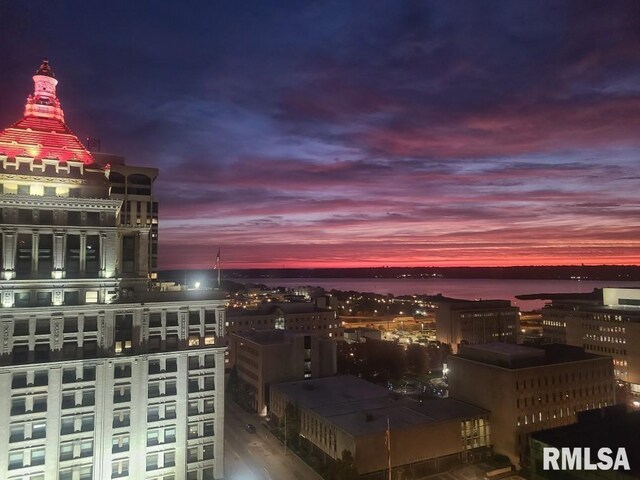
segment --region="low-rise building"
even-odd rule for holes
[[[449,396],[453,398],[468,402],[491,411],[492,439],[496,452],[509,456],[514,465],[525,464],[528,456],[528,437],[531,432],[575,423],[577,412],[611,405],[615,402],[613,367],[610,357],[587,353],[581,348],[558,344],[554,344],[531,347],[501,343],[484,344],[462,346],[459,353],[448,357]]]
[[[355,328],[345,328],[343,332],[343,338],[346,342],[351,343],[355,343],[366,342],[368,339],[373,340],[382,340],[382,334],[381,330],[371,328],[361,327]]]
[[[516,343],[517,339],[519,316],[519,308],[511,305],[510,301],[500,300],[482,300],[474,301],[454,299],[443,297],[438,302],[438,307],[436,311],[436,340],[451,346],[453,352],[457,352],[458,344],[481,344],[495,342]]]
[[[228,308],[226,312],[225,325],[225,334],[229,337],[233,334],[243,335],[261,331],[271,331],[275,330],[299,333],[306,333],[335,339],[342,337],[342,328],[338,320],[336,312],[330,309],[318,308],[312,303],[307,302],[295,303],[265,303],[256,308]],[[233,368],[236,356],[234,352],[236,342],[229,342],[229,347],[226,353],[226,365],[227,369]]]
[[[232,362],[237,370],[239,378],[251,387],[253,391],[252,407],[262,415],[266,415],[269,396],[269,387],[275,383],[310,378],[316,378],[335,375],[337,371],[336,344],[334,340],[317,335],[290,332],[278,330],[258,331],[248,334],[232,334],[229,339],[229,349],[232,353]]]
[[[295,408],[299,438],[319,456],[331,462],[340,459],[344,450],[351,452],[361,478],[382,478],[390,463],[395,476],[399,471],[416,478],[445,469],[456,463],[482,458],[490,453],[491,437],[487,410],[453,399],[437,399],[421,403],[395,394],[384,388],[352,376],[338,376],[326,378],[278,384],[271,387],[270,413],[273,421],[283,426],[289,404]],[[289,438],[289,443],[299,440]]]

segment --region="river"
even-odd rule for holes
[[[373,279],[351,278],[256,278],[254,279],[241,279],[242,283],[261,283],[271,287],[319,286],[326,289],[351,290],[384,294],[402,295],[423,294],[431,295],[440,294],[450,297],[466,299],[497,299],[510,300],[524,312],[540,308],[547,302],[543,300],[516,300],[515,295],[542,293],[589,293],[595,288],[610,287],[633,287],[640,288],[640,282],[608,281],[541,280],[485,279],[445,279],[441,278],[419,279]]]

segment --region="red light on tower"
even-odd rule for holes
[[[27,99],[23,117],[8,128],[0,132],[0,153],[9,157],[26,156],[36,159],[56,159],[61,162],[76,161],[88,164],[95,163],[92,156],[64,122],[64,113],[56,93],[58,82],[48,60],[45,58],[33,77],[34,85],[34,91]]]

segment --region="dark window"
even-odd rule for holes
[[[50,334],[50,320],[48,319],[38,319],[36,322],[36,335]]]
[[[152,329],[153,328],[161,327],[161,314],[158,312],[154,312],[156,313],[151,313],[149,319],[149,325]]]
[[[83,357],[86,358],[95,358],[97,355],[97,341],[93,340],[91,341],[84,341],[83,344]]]
[[[63,356],[65,359],[70,358],[76,358],[77,356],[78,345],[76,340],[72,340],[68,341],[63,342]]]
[[[96,276],[98,275],[100,264],[100,239],[98,235],[88,235],[86,238],[86,270],[87,274],[92,274]]]
[[[124,236],[122,240],[123,250],[123,273],[135,273],[136,249],[136,244],[135,237],[131,236]]]
[[[178,316],[177,312],[167,312],[166,315],[166,326],[169,327],[177,327],[178,325]]]
[[[50,292],[37,292],[37,306],[47,306],[51,305],[52,301],[52,293]]]
[[[32,269],[32,234],[18,234],[17,254],[16,265],[16,273],[20,276],[29,276]]]
[[[152,352],[157,352],[161,351],[161,336],[159,335],[150,335],[149,340],[149,351]]]
[[[27,320],[19,320],[21,321],[16,321],[14,325],[14,336],[24,336],[29,335],[29,321]]]
[[[49,345],[45,344],[36,344],[34,350],[34,359],[36,362],[40,362],[49,361],[50,351]]]
[[[71,226],[80,226],[81,224],[81,212],[79,211],[68,211],[67,214],[67,224]]]
[[[66,271],[68,276],[77,276],[80,270],[80,235],[67,235],[66,242],[66,259],[65,257]]]
[[[64,304],[67,305],[78,305],[79,303],[79,292],[77,291],[68,291],[64,292]]]
[[[18,223],[23,224],[32,224],[33,222],[33,210],[25,209],[18,209]]]
[[[86,222],[88,226],[99,226],[100,224],[100,213],[98,212],[87,212],[86,215]]]
[[[39,234],[38,253],[38,272],[41,274],[46,274],[50,275],[50,273],[53,269],[53,257],[52,253],[53,247],[53,234]]]
[[[65,318],[64,321],[64,333],[73,333],[78,332],[78,322],[77,318]]]
[[[97,332],[97,318],[95,317],[85,317],[84,322],[84,332]]]
[[[51,210],[39,210],[38,215],[38,223],[41,225],[52,225],[53,223],[53,211]]]

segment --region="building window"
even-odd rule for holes
[[[125,435],[121,435],[117,436],[112,439],[112,453],[119,453],[129,451],[129,434]]]
[[[112,463],[112,471],[111,478],[115,478],[124,477],[128,476],[128,471],[129,463],[128,459],[123,459],[121,460],[117,460]]]
[[[98,301],[98,291],[87,291],[85,294],[85,303],[90,304],[99,302]]]
[[[122,409],[114,412],[113,423],[113,428],[128,427],[130,426],[130,409]]]

